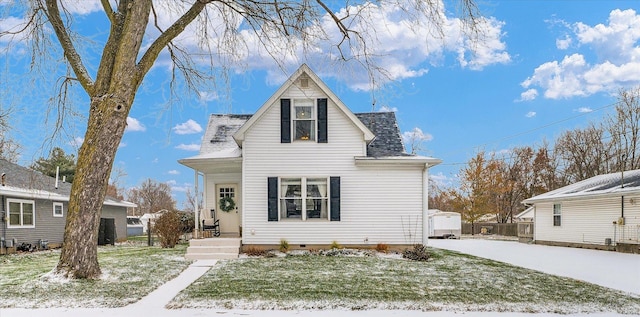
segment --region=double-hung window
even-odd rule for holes
[[[53,205],[53,217],[63,217],[63,203],[59,202],[54,202]]]
[[[25,200],[8,198],[7,202],[9,221],[8,228],[35,228],[35,206],[34,201],[30,200]]]
[[[561,204],[554,204],[553,207],[553,226],[561,226]]]
[[[306,178],[280,178],[280,219],[297,219],[301,220],[320,219],[328,220],[329,216],[328,212],[329,208],[328,203],[327,182],[327,178]]]
[[[316,141],[316,129],[317,131],[315,104],[313,99],[293,99],[293,116],[292,120],[293,126],[294,140],[312,141]]]

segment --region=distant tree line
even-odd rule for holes
[[[491,153],[481,150],[459,171],[459,186],[443,189],[432,181],[429,200],[429,208],[460,212],[464,221],[474,224],[487,215],[494,215],[498,223],[513,222],[513,217],[526,208],[520,203],[525,199],[598,175],[628,170],[640,169],[640,87],[632,89],[620,91],[614,112],[604,118],[601,122],[591,123],[585,128],[580,128],[563,132],[555,141],[552,147],[546,140],[537,146],[515,147],[504,153]]]

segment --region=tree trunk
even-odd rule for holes
[[[74,180],[68,207],[67,220],[64,235],[64,239],[60,259],[56,268],[56,272],[70,278],[81,278],[92,279],[99,278],[101,271],[98,263],[97,252],[98,233],[101,213],[113,161],[119,144],[126,126],[126,118],[131,105],[133,98],[124,98],[112,94],[92,99],[88,125],[84,141],[79,151],[76,174]]]

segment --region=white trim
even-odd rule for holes
[[[64,206],[62,202],[53,202],[53,211],[52,216],[57,218],[60,217],[64,217]],[[56,212],[56,206],[59,206],[60,208],[60,212],[58,215]]]
[[[375,135],[368,129],[328,87],[306,64],[302,64],[258,110],[233,136],[238,146],[242,146],[246,133],[254,123],[256,123],[267,111],[270,107],[278,103],[276,102],[291,86],[295,85],[295,82],[301,75],[306,74],[318,87],[323,93],[327,95],[328,100],[333,101],[339,110],[347,116],[350,120],[363,134],[363,138],[366,143],[370,143],[374,139]]]
[[[57,201],[68,202],[70,197],[56,193],[43,190],[31,189],[20,188],[16,187],[5,186],[0,188],[0,195],[11,197],[19,198],[32,199],[40,199]],[[133,208],[138,206],[136,204],[131,202],[125,201],[116,201],[106,196],[103,204],[110,206]]]
[[[34,200],[29,200],[10,198],[6,199],[7,221],[7,228],[35,228],[36,216],[36,208]],[[20,225],[11,225],[11,221],[10,203],[20,203]],[[23,225],[24,217],[24,204],[32,204],[32,225]]]

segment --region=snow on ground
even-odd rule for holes
[[[415,317],[569,317],[616,317],[631,316],[614,313],[566,314],[540,313],[536,314],[505,312],[480,312],[438,311],[432,312],[397,310],[366,310],[358,311],[336,310],[236,310],[214,309],[177,309],[169,310],[163,308],[178,292],[204,274],[209,267],[215,265],[215,261],[204,262],[198,261],[193,264],[177,278],[164,285],[137,303],[121,308],[57,308],[35,309],[0,309],[0,317],[113,317],[137,317],[144,316],[167,317],[212,316],[310,317],[330,316],[335,317],[394,317],[398,316]],[[552,274],[570,277],[635,294],[640,294],[640,255],[623,254],[614,252],[522,244],[516,242],[477,240],[429,240],[429,246],[452,250],[505,262]]]
[[[492,241],[477,239],[446,240],[432,239],[428,241],[428,246],[451,250],[499,261],[551,274],[568,277],[626,292],[640,296],[640,255],[607,251],[528,244],[511,241]]]

